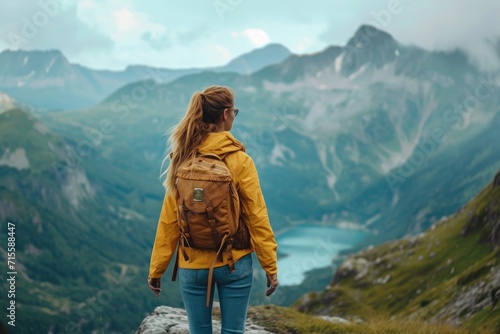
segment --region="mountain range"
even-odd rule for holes
[[[128,150],[156,163],[161,160],[164,144],[157,139],[177,120],[193,91],[214,83],[232,86],[237,93],[236,101],[242,112],[233,130],[246,144],[259,166],[264,190],[268,194],[271,210],[280,213],[277,219],[280,229],[295,220],[346,222],[371,231],[385,239],[423,230],[440,217],[453,212],[484,185],[500,164],[497,129],[500,123],[497,73],[484,74],[472,65],[462,52],[431,52],[399,43],[386,33],[369,26],[362,26],[344,47],[331,47],[317,54],[300,56],[292,55],[280,64],[271,65],[249,75],[209,72],[187,75],[169,83],[156,85],[144,80],[124,86],[95,107],[56,115],[48,114],[43,115],[49,124],[63,123],[68,135],[82,125],[95,128],[103,117],[112,120],[116,126],[107,137],[109,144],[101,149],[112,155],[117,142],[125,143]],[[452,178],[455,173],[467,174],[468,178],[458,183]],[[279,194],[286,188],[298,189],[302,191],[288,191],[286,198]],[[367,39],[368,31],[373,35],[378,32],[376,39]]]
[[[88,107],[100,102],[107,96],[125,84],[150,78],[160,82],[170,82],[183,75],[202,72],[208,70],[219,72],[233,72],[247,74],[271,64],[280,62],[291,54],[289,50],[280,44],[269,44],[263,47],[237,57],[224,66],[209,68],[170,69],[138,65],[132,65],[121,71],[97,70],[69,62],[67,58],[58,50],[39,51],[5,50],[0,53],[0,90],[25,103],[37,109],[64,110]]]
[[[351,251],[408,235],[416,235],[457,210],[485,186],[500,167],[498,73],[483,73],[460,51],[436,52],[402,44],[386,33],[369,26],[361,26],[345,46],[333,46],[311,55],[289,55],[280,47],[268,57],[243,58],[246,71],[198,70],[176,74],[176,78],[159,82],[152,77],[119,80],[112,72],[89,72],[58,58],[45,73],[51,61],[46,55],[34,65],[37,69],[24,86],[12,88],[34,69],[23,69],[25,55],[4,52],[0,60],[11,59],[8,67],[2,64],[0,82],[11,82],[0,100],[0,173],[0,220],[17,222],[19,233],[20,284],[31,289],[19,289],[20,321],[25,324],[27,333],[42,329],[62,330],[67,326],[75,326],[84,332],[95,330],[126,332],[136,328],[141,319],[157,303],[145,284],[147,264],[163,194],[159,179],[161,162],[165,152],[165,133],[182,115],[192,93],[210,84],[228,85],[236,91],[236,104],[241,110],[233,129],[234,134],[244,142],[258,169],[273,228],[277,234],[298,224],[318,224],[366,230],[369,237]],[[279,304],[289,305],[306,292],[323,289],[331,280],[338,259],[332,266],[316,272],[300,286],[281,288],[285,293]],[[270,303],[261,298],[266,283],[260,272],[252,295],[251,304]],[[166,283],[164,290],[168,305],[180,307],[181,303],[177,287]],[[79,93],[85,101],[96,105],[66,105],[60,96],[76,102]],[[119,88],[108,95],[104,93],[104,77]]]

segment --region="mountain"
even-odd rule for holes
[[[212,70],[219,72],[233,72],[243,74],[250,74],[265,67],[276,63],[280,63],[292,54],[287,48],[280,44],[272,43],[260,48],[256,49],[233,59],[227,64],[221,67]]]
[[[181,76],[208,70],[220,72],[232,72],[248,74],[265,66],[279,62],[290,55],[290,51],[281,45],[277,44],[271,44],[242,55],[236,58],[224,66],[211,68],[168,69],[139,65],[128,66],[124,71],[95,70],[76,64],[71,64],[59,50],[39,51],[14,51],[6,50],[0,53],[0,89],[17,99],[33,107],[41,109],[75,109],[88,107],[99,102],[120,87],[128,83],[141,80],[154,80],[160,82],[170,82]]]
[[[324,291],[308,294],[294,305],[297,310],[317,315],[340,316],[350,319],[357,318],[365,319],[378,313],[391,318],[432,322],[443,322],[469,329],[487,327],[493,330],[500,328],[500,256],[500,171],[492,182],[462,208],[452,215],[437,222],[427,231],[419,235],[391,242],[367,249],[347,257],[337,271],[329,286]]]
[[[367,25],[362,25],[348,42],[345,48],[342,58],[338,60],[341,65],[341,71],[344,76],[348,76],[358,71],[364,66],[371,65],[378,69],[389,63],[393,62],[400,55],[399,44],[387,33]]]
[[[442,216],[452,213],[483,186],[500,165],[500,151],[496,143],[500,116],[498,111],[499,95],[494,80],[477,70],[461,51],[431,52],[395,42],[389,35],[372,27],[362,25],[346,47],[330,47],[317,54],[300,56],[292,55],[281,63],[268,66],[250,75],[207,72],[184,76],[170,83],[152,86],[143,81],[124,86],[99,105],[83,112],[77,111],[57,116],[76,123],[95,124],[105,115],[111,116],[126,112],[127,120],[112,136],[118,140],[129,140],[132,147],[145,142],[153,142],[182,114],[192,92],[214,83],[232,86],[237,92],[237,103],[242,111],[233,130],[247,145],[257,161],[265,190],[273,211],[279,212],[278,227],[286,226],[290,220],[322,220],[332,223],[351,222],[371,231],[374,235],[366,242],[377,242],[424,230]],[[126,103],[127,98],[140,91],[146,92],[135,103]],[[457,183],[455,178],[465,172],[469,176]],[[157,160],[161,158],[163,151],[158,145],[156,149]],[[284,198],[281,189],[292,189]],[[359,36],[375,36],[368,41]]]
[[[138,179],[132,167],[129,175],[95,152],[91,152],[92,145],[97,146],[97,142],[72,141],[55,134],[30,113],[20,109],[10,109],[0,114],[0,216],[2,245],[6,245],[12,226],[15,238],[15,253],[16,289],[15,296],[17,333],[62,332],[72,328],[86,333],[99,328],[115,332],[125,332],[136,325],[145,310],[154,306],[155,299],[146,297],[147,286],[143,284],[148,272],[144,265],[149,260],[150,240],[154,237],[156,214],[150,215],[163,199],[147,193],[144,180]],[[168,292],[171,303],[180,304],[179,290],[172,287]],[[7,249],[2,249],[1,265],[7,269]],[[7,297],[9,288],[5,280],[0,286],[0,293]],[[9,300],[2,298],[2,307],[8,307]],[[140,161],[129,159],[127,163],[140,165]]]
[[[0,89],[17,99],[37,108],[63,109],[92,104],[98,102],[101,94],[108,94],[124,83],[124,78],[113,79],[108,77],[111,72],[99,71],[94,71],[78,65],[70,64],[66,58],[61,52],[56,50],[44,51],[13,51],[7,50],[0,53]]]
[[[351,221],[363,224],[387,238],[393,237],[429,226],[433,220],[452,212],[465,202],[463,196],[456,202],[457,194],[467,192],[469,197],[487,182],[487,178],[469,183],[472,188],[454,183],[452,179],[463,167],[474,178],[482,174],[481,169],[487,168],[489,177],[499,167],[500,151],[492,146],[497,137],[494,128],[499,126],[497,87],[493,79],[479,72],[460,51],[442,52],[431,52],[397,43],[385,33],[363,25],[344,48],[331,47],[318,54],[301,57],[291,57],[281,64],[268,67],[254,74],[249,84],[271,94],[278,103],[288,106],[286,118],[288,127],[313,140],[324,168],[321,177],[330,189],[335,201],[331,206],[336,213],[327,217],[331,221]],[[437,204],[425,200],[436,196],[448,199]],[[434,207],[416,211],[424,201]],[[486,152],[476,163],[471,163],[480,152]],[[445,183],[438,188],[433,187],[440,178]],[[475,110],[463,106],[470,101]],[[476,96],[479,89],[485,96]],[[376,36],[367,39],[358,36]],[[402,199],[405,203],[397,205]]]

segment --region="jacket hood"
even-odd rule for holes
[[[238,151],[242,151],[245,152],[245,146],[240,142],[228,131],[221,132],[214,132],[210,133],[204,141],[198,148],[199,152],[203,154],[206,153],[213,153],[219,156]]]

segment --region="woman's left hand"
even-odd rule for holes
[[[155,294],[158,298],[159,297],[161,290],[161,278],[148,278],[148,284],[150,288]]]

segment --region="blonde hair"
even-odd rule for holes
[[[216,124],[220,119],[222,113],[225,108],[232,108],[234,104],[234,93],[230,88],[221,86],[209,86],[201,92],[195,92],[192,96],[185,114],[183,118],[171,131],[167,143],[169,153],[164,159],[162,165],[170,158],[170,162],[168,167],[160,176],[167,175],[163,185],[168,190],[173,190],[175,187],[175,175],[180,164],[194,154],[196,149],[205,139],[208,135],[216,129]]]

